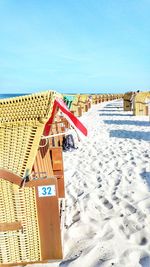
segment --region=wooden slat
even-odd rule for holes
[[[65,189],[64,178],[63,161],[62,151],[62,147],[55,147],[50,149],[52,161],[52,164],[54,176],[56,176],[58,184],[58,193],[59,197],[64,198],[65,196]]]
[[[38,164],[37,160],[37,156],[36,155],[35,161],[33,167],[33,172],[37,174],[38,172],[39,174]]]
[[[22,224],[20,223],[22,222],[19,222],[15,221],[17,222],[5,223],[0,223],[0,232],[11,231],[18,230],[22,230],[23,228]]]
[[[65,192],[64,177],[62,176],[60,176],[58,177],[57,178],[58,190],[58,194],[59,198],[65,198]]]
[[[58,187],[58,194],[59,198],[64,198],[65,196],[65,187],[64,174],[63,170],[59,170],[59,172],[57,169],[55,172],[54,170],[54,175],[57,179]]]
[[[52,164],[53,170],[63,170],[63,161],[62,152],[62,148],[60,147],[53,147],[55,148],[51,148],[51,150]]]
[[[0,178],[1,178],[10,182],[19,186],[20,186],[22,182],[22,178],[15,174],[11,172],[4,169],[0,169]]]
[[[48,197],[39,197],[38,192],[38,187],[36,187],[36,195],[37,209],[38,219],[40,238],[41,254],[41,258],[42,260],[51,259],[53,258],[58,259],[62,258],[62,254],[61,235],[60,224],[59,211],[58,198],[56,194],[56,196]],[[56,179],[46,179],[42,181],[44,183],[41,185],[50,185],[50,181],[57,189],[57,183]]]
[[[53,172],[52,163],[51,161],[49,149],[48,149],[45,155],[45,163],[48,177],[53,176]]]
[[[37,160],[38,169],[39,171],[39,176],[40,174],[41,173],[45,170],[43,170],[43,163],[40,150],[38,150],[36,158]],[[39,178],[40,178],[41,177],[39,177]]]

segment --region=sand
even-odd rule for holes
[[[86,113],[82,116],[81,121],[85,124],[88,129],[88,137],[78,142],[75,133],[74,136],[78,149],[71,152],[64,152],[64,162],[66,193],[66,207],[64,237],[64,259],[58,264],[37,264],[31,266],[68,267],[109,267],[113,266],[118,267],[150,267],[150,162],[150,123],[148,117],[136,117],[132,116],[132,112],[124,112],[122,100],[117,100],[95,105]]]
[[[82,117],[82,121],[86,124],[89,133],[88,137],[79,145],[78,151],[72,152],[64,153],[64,159],[66,186],[66,224],[64,248],[65,259],[59,266],[66,266],[77,267],[81,266],[90,267],[104,266],[129,267],[141,266],[139,262],[141,258],[148,256],[150,252],[150,196],[148,178],[150,183],[150,124],[147,117],[133,117],[130,112],[123,112],[122,103],[120,100],[93,106],[91,110]]]

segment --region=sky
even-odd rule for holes
[[[0,93],[29,93],[47,90],[55,90],[62,93],[120,93],[132,90],[150,91],[150,0],[24,0],[0,0]]]

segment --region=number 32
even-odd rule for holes
[[[51,195],[51,187],[42,187],[42,195],[45,195],[43,196],[47,195]]]

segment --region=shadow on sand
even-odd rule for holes
[[[150,256],[145,256],[147,257],[142,258],[140,261],[141,266],[144,267],[150,267]]]
[[[129,125],[142,126],[146,126],[150,127],[150,122],[148,121],[138,121],[124,120],[104,120],[104,123],[108,124],[123,125]]]
[[[120,109],[111,109],[113,110],[107,109],[100,109],[102,110],[98,110],[98,112],[106,112],[104,111],[109,112],[118,112],[116,111],[121,112],[124,110]],[[111,113],[110,115],[112,115]]]
[[[140,174],[141,176],[146,182],[150,190],[150,172],[145,172],[147,171],[144,172]]]
[[[119,130],[111,130],[110,133],[110,137],[122,138],[133,139],[148,141],[150,141],[150,132],[136,131]]]
[[[101,116],[124,116],[124,117],[128,116],[132,117],[130,116],[134,117],[132,116],[134,115],[130,114],[116,113],[102,113],[98,115]]]
[[[107,105],[103,108],[107,107],[105,108],[111,108],[109,109],[114,108],[118,108],[116,109],[120,108],[118,109],[123,108],[123,106],[121,105],[116,104],[118,105]]]

